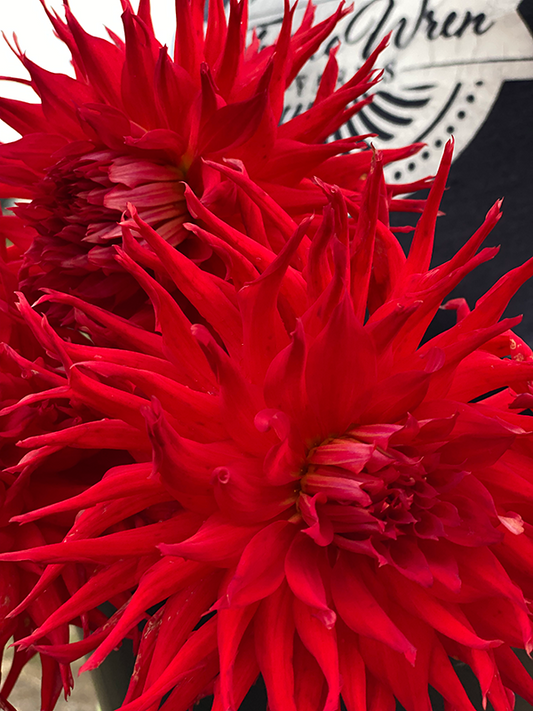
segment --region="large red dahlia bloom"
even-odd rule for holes
[[[514,291],[533,274],[533,259],[506,275],[469,310],[463,302],[447,305],[458,310],[457,325],[424,343],[423,336],[445,297],[472,269],[495,255],[496,249],[477,250],[500,215],[496,204],[479,230],[450,261],[429,270],[433,231],[451,152],[450,146],[406,257],[389,261],[387,290],[371,279],[381,181],[379,157],[368,180],[355,229],[350,229],[341,192],[322,183],[328,202],[320,228],[306,244],[311,222],[304,219],[276,257],[253,259],[249,242],[218,220],[216,234],[191,225],[197,236],[222,254],[229,276],[223,284],[177,252],[130,207],[117,260],[148,294],[157,314],[159,335],[123,326],[122,350],[68,344],[45,328],[41,337],[50,356],[62,362],[69,375],[69,398],[106,418],[24,440],[24,448],[124,448],[136,462],[110,469],[102,481],[75,497],[16,518],[22,525],[62,511],[83,510],[64,542],[3,555],[2,559],[47,564],[44,575],[82,565],[87,581],[22,643],[63,662],[94,649],[86,668],[93,668],[144,619],[150,606],[165,602],[145,625],[124,710],[155,709],[169,691],[162,708],[186,711],[200,696],[214,692],[214,710],[236,709],[261,672],[272,711],[336,711],[341,694],[348,711],[392,711],[397,698],[408,711],[429,710],[428,684],[441,693],[448,709],[472,710],[449,657],[469,664],[495,711],[511,710],[515,691],[533,702],[533,683],[510,648],[532,649],[533,633],[529,602],[533,596],[533,425],[520,411],[529,406],[533,363],[531,351],[510,329],[519,319],[498,320]],[[76,645],[48,644],[45,635],[114,596],[126,595],[134,588],[134,594],[107,624]],[[196,308],[201,318],[193,326],[170,295],[131,255],[156,263]],[[76,299],[75,306],[97,320],[102,313]],[[73,305],[73,297],[51,292],[46,299]],[[298,256],[305,263],[301,273],[290,265]]]
[[[204,0],[179,0],[176,4],[177,31],[173,58],[154,36],[148,0],[142,0],[135,15],[128,0],[122,0],[125,41],[112,34],[112,42],[85,33],[65,2],[65,21],[47,10],[53,28],[71,52],[76,78],[44,71],[15,46],[40,102],[36,105],[0,98],[0,117],[23,135],[20,140],[0,146],[0,196],[30,199],[15,209],[22,236],[34,234],[20,273],[22,289],[32,301],[40,295],[39,288],[48,287],[71,293],[149,326],[153,315],[135,281],[114,259],[113,246],[121,242],[118,222],[128,200],[137,206],[140,216],[173,246],[200,262],[209,262],[213,251],[182,227],[191,218],[184,198],[182,181],[186,181],[206,205],[237,227],[244,225],[253,238],[274,248],[281,242],[274,226],[263,222],[253,202],[218,172],[207,167],[202,159],[241,159],[249,175],[296,218],[324,205],[324,195],[309,179],[315,175],[334,181],[358,200],[372,154],[359,136],[326,144],[324,140],[370,99],[358,100],[380,77],[373,67],[383,43],[347,83],[337,89],[337,67],[334,50],[312,107],[280,127],[285,89],[347,11],[342,6],[328,19],[313,26],[314,7],[310,3],[300,26],[291,37],[293,10],[288,5],[277,42],[261,48],[256,37],[245,47],[247,28],[247,0],[233,0],[227,21],[222,0],[210,0],[208,21],[204,31]],[[399,209],[417,208],[417,202],[392,199],[408,187],[396,186],[386,194]],[[389,151],[386,160],[405,157],[419,148]],[[55,306],[48,317],[65,317],[65,308]],[[220,266],[213,257],[208,268],[216,273]],[[347,155],[352,148],[366,149]]]

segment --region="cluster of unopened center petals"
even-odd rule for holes
[[[63,368],[69,383],[41,396],[81,406],[93,419],[23,440],[26,456],[71,456],[73,452],[122,451],[130,460],[110,468],[100,481],[73,497],[16,517],[21,529],[54,515],[79,512],[65,540],[2,555],[1,559],[41,566],[47,582],[76,569],[85,582],[32,633],[18,642],[18,649],[35,649],[63,664],[94,650],[84,669],[95,668],[128,635],[137,641],[137,661],[123,709],[138,711],[160,707],[184,711],[205,694],[214,694],[214,710],[236,709],[260,673],[264,679],[271,711],[336,711],[341,694],[348,711],[392,711],[396,699],[409,711],[429,710],[428,684],[441,693],[450,709],[473,709],[449,657],[470,665],[494,711],[512,710],[515,692],[533,702],[533,683],[511,648],[533,649],[531,616],[533,535],[533,437],[531,419],[522,413],[533,400],[528,384],[533,375],[532,351],[510,330],[520,318],[499,320],[510,298],[533,273],[533,259],[505,275],[469,310],[463,301],[446,304],[457,311],[457,325],[423,343],[424,334],[447,295],[472,270],[495,255],[497,248],[477,250],[499,218],[499,203],[490,210],[483,225],[450,261],[429,270],[434,227],[451,157],[449,144],[407,257],[391,251],[378,282],[371,273],[388,229],[378,218],[384,196],[380,157],[376,158],[360,205],[350,205],[351,221],[340,189],[318,182],[328,201],[322,219],[296,223],[234,165],[225,171],[286,239],[278,254],[219,219],[212,230],[189,226],[225,260],[227,279],[216,278],[173,248],[129,206],[122,223],[123,243],[115,258],[151,299],[158,321],[154,333],[78,301],[75,306],[110,331],[113,349],[64,341],[21,299],[21,313],[57,369]],[[196,310],[190,319],[147,268],[157,268]],[[86,639],[70,645],[58,642],[53,632],[81,619]],[[107,599],[118,611],[97,630],[87,615]],[[50,291],[44,300],[68,304],[74,297]],[[152,606],[164,603],[148,620],[139,640],[138,626]]]
[[[204,0],[179,0],[176,4],[177,30],[173,58],[154,36],[148,0],[143,0],[135,14],[128,0],[123,0],[124,41],[110,33],[112,42],[86,33],[65,3],[65,21],[44,6],[57,35],[71,53],[76,78],[47,71],[35,64],[15,43],[14,48],[31,79],[18,80],[32,87],[41,103],[34,104],[0,97],[0,117],[22,135],[20,140],[0,146],[0,197],[29,199],[16,208],[18,231],[16,241],[25,251],[20,278],[22,290],[33,301],[40,295],[39,288],[50,287],[74,294],[151,327],[154,316],[137,284],[114,259],[113,245],[120,243],[119,219],[128,201],[134,202],[142,218],[170,243],[198,262],[211,262],[212,249],[182,226],[191,219],[184,194],[183,180],[219,215],[275,249],[283,240],[271,224],[263,224],[252,201],[236,194],[233,184],[203,160],[231,158],[241,160],[249,175],[295,217],[301,217],[324,205],[322,191],[309,179],[316,175],[329,182],[333,180],[358,198],[370,163],[370,150],[347,154],[355,148],[368,148],[359,136],[327,143],[323,142],[371,99],[362,97],[381,76],[373,67],[383,42],[348,82],[336,89],[338,69],[333,49],[312,106],[281,126],[285,89],[347,11],[342,5],[332,16],[314,25],[314,7],[310,3],[299,27],[291,35],[294,10],[287,5],[278,40],[262,48],[256,35],[246,47],[247,0],[232,0],[227,20],[223,0],[210,0],[208,20],[204,31]],[[400,209],[415,209],[418,203],[394,198],[405,186],[389,187],[389,200]],[[57,305],[47,314],[57,322],[73,323],[74,314]],[[419,146],[387,151],[386,161],[405,157],[418,150]]]

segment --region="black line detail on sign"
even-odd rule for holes
[[[395,115],[378,105],[375,101],[367,108],[381,118],[397,126],[407,126],[411,124],[413,120],[412,118]]]
[[[407,108],[423,108],[429,102],[429,98],[413,99],[408,99],[398,96],[397,96],[385,91],[377,91],[375,94],[376,97],[382,97],[385,101],[398,107]],[[433,88],[430,84],[427,88]]]
[[[404,73],[421,70],[430,69],[436,69],[448,67],[455,67],[476,65],[513,63],[528,62],[533,61],[533,57],[527,57],[523,58],[498,58],[479,60],[479,59],[459,61],[454,61],[404,67],[402,70]]]
[[[457,83],[448,100],[441,111],[427,129],[420,134],[415,140],[414,142],[418,142],[424,139],[435,127],[441,120],[447,112],[455,100],[462,86],[462,83]]]
[[[373,133],[377,134],[378,138],[384,141],[388,141],[394,138],[394,135],[385,131],[372,122],[366,114],[365,110],[361,110],[357,115],[357,117],[363,124],[367,129]]]

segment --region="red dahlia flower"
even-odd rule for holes
[[[533,273],[533,259],[504,276],[471,310],[453,301],[459,317],[456,326],[424,343],[423,336],[445,297],[472,269],[496,255],[497,249],[477,250],[500,216],[495,204],[481,228],[450,261],[429,270],[435,220],[452,152],[450,145],[405,259],[389,260],[387,291],[372,280],[381,165],[379,156],[369,178],[354,232],[350,230],[340,190],[321,184],[328,201],[320,228],[306,245],[310,221],[304,219],[276,257],[253,259],[250,244],[218,220],[217,235],[195,227],[196,234],[224,257],[229,279],[223,283],[183,257],[130,208],[118,261],[148,294],[156,310],[160,335],[142,331],[110,315],[106,324],[123,328],[122,350],[68,344],[45,328],[41,337],[49,355],[61,361],[69,375],[68,397],[105,417],[21,442],[30,454],[43,448],[127,450],[136,463],[109,469],[103,480],[77,496],[16,518],[23,524],[66,511],[82,510],[64,542],[3,555],[1,559],[46,564],[43,575],[81,565],[88,580],[34,632],[19,643],[64,662],[95,649],[85,668],[95,668],[157,603],[165,602],[145,625],[124,710],[156,709],[167,692],[172,692],[161,708],[186,711],[201,695],[214,693],[214,710],[236,709],[261,672],[272,711],[336,711],[341,694],[348,711],[392,711],[396,699],[409,711],[429,710],[428,684],[441,693],[448,709],[473,709],[449,659],[469,664],[495,711],[511,710],[515,691],[533,702],[533,683],[510,648],[532,649],[533,633],[529,602],[533,596],[533,424],[521,411],[531,404],[532,351],[509,330],[520,318],[498,320],[512,295]],[[113,596],[126,596],[133,587],[135,593],[107,624],[75,645],[49,644],[43,637]],[[192,325],[168,291],[129,255],[158,266],[195,307],[203,322]],[[73,305],[73,297],[53,292],[45,299]],[[77,300],[75,305],[97,320],[103,314]],[[305,263],[301,273],[290,265],[298,255]]]
[[[33,301],[44,287],[60,289],[150,326],[153,315],[135,281],[115,260],[113,246],[119,244],[121,232],[117,224],[129,200],[137,206],[140,216],[169,243],[216,273],[220,266],[209,248],[182,226],[191,219],[184,197],[184,180],[210,209],[237,227],[244,226],[252,238],[275,249],[281,239],[272,225],[263,222],[254,203],[224,176],[206,166],[202,159],[241,159],[249,175],[296,218],[325,205],[324,195],[310,179],[314,175],[333,180],[358,201],[372,154],[359,136],[325,144],[325,139],[371,99],[358,100],[380,77],[373,67],[384,42],[348,82],[336,90],[337,66],[333,51],[312,107],[279,127],[286,87],[346,13],[342,6],[329,18],[313,26],[314,6],[309,4],[299,29],[291,36],[293,10],[288,5],[277,42],[262,48],[256,36],[246,48],[247,0],[232,0],[227,21],[222,0],[209,0],[209,19],[204,32],[204,0],[179,0],[176,4],[177,30],[173,59],[153,34],[148,0],[142,0],[136,15],[127,0],[122,0],[125,41],[112,34],[112,42],[86,34],[65,2],[65,22],[45,8],[53,27],[72,55],[75,78],[45,71],[15,47],[41,103],[35,104],[0,98],[0,117],[23,136],[20,140],[0,146],[0,196],[30,199],[14,209],[24,236],[30,227],[34,237],[25,255],[20,275],[23,292]],[[386,197],[399,209],[417,208],[417,202],[391,199],[411,186],[390,187]],[[386,160],[405,157],[418,150],[418,146],[386,152]],[[65,307],[55,306],[49,317],[65,316]],[[352,148],[366,149],[347,155]]]

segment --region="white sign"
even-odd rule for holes
[[[394,182],[409,182],[435,172],[445,142],[452,133],[456,141],[455,158],[469,144],[488,116],[505,80],[533,79],[533,38],[517,10],[519,0],[355,0],[353,11],[338,24],[335,33],[307,64],[287,92],[284,121],[304,110],[312,103],[330,49],[339,39],[341,44],[337,57],[340,69],[339,82],[348,80],[385,35],[392,31],[390,44],[380,57],[376,66],[385,69],[383,79],[373,90],[375,100],[346,124],[336,137],[373,133],[378,135],[372,142],[379,148],[397,147],[421,140],[428,146],[414,157],[389,167],[388,180]],[[265,42],[273,41],[279,30],[283,6],[282,0],[250,0],[250,27],[255,26]],[[318,0],[316,17],[319,21],[335,12],[339,0]],[[305,1],[300,0],[296,13],[296,26],[303,13]]]

